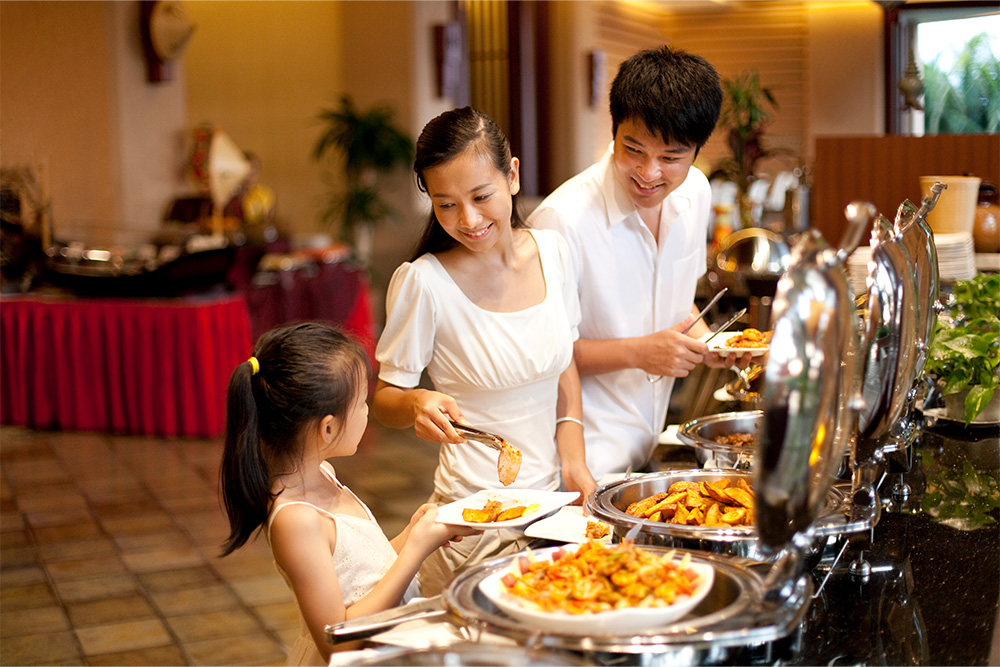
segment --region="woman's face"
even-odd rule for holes
[[[475,252],[493,248],[501,237],[508,235],[511,227],[512,198],[519,190],[518,159],[512,157],[510,172],[505,174],[497,170],[489,158],[473,150],[466,150],[451,160],[425,170],[424,179],[437,220],[444,230],[464,247]]]
[[[614,140],[613,157],[615,175],[625,189],[632,203],[639,209],[656,209],[669,194],[684,182],[696,155],[696,148],[675,143],[666,144],[659,136],[650,133],[643,122],[630,119],[619,124]]]

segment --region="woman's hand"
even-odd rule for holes
[[[571,504],[578,505],[582,505],[591,492],[598,486],[596,482],[586,465],[579,466],[568,466],[564,465],[561,470],[563,485],[566,491],[578,491],[581,495]]]
[[[463,439],[451,425],[450,420],[465,423],[464,417],[454,398],[444,393],[418,388],[403,388],[379,380],[372,402],[373,415],[382,423],[391,428],[406,428],[413,426],[417,437],[432,442],[462,443]]]

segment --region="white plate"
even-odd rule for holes
[[[535,521],[557,509],[572,502],[579,496],[579,492],[551,492],[527,489],[494,489],[480,491],[467,498],[444,505],[438,508],[437,522],[453,525],[460,525],[483,529],[519,527]],[[539,508],[518,518],[506,521],[477,523],[465,521],[462,516],[462,510],[467,508],[482,509],[488,500],[495,500],[502,503],[503,509],[519,505],[527,506],[538,503]]]
[[[709,346],[710,351],[717,353],[721,356],[725,356],[732,353],[741,357],[748,352],[753,357],[762,356],[768,352],[768,347],[745,348],[739,347],[726,347],[725,342],[732,337],[741,333],[741,331],[736,330],[713,334],[705,334],[700,338],[703,342],[710,337],[715,336]]]
[[[482,580],[479,586],[484,595],[508,616],[532,626],[558,632],[589,635],[622,634],[668,624],[681,618],[697,606],[710,590],[714,579],[714,568],[708,564],[693,562],[689,566],[698,572],[701,582],[692,596],[679,598],[674,604],[666,607],[629,608],[601,612],[574,614],[563,612],[546,612],[527,607],[520,598],[508,593],[501,579],[511,572],[518,572],[518,559],[514,558],[511,569],[502,570]],[[545,554],[535,554],[540,558],[550,559],[554,549]],[[579,545],[568,545],[563,549],[572,551]]]
[[[584,515],[582,506],[564,506],[554,514],[531,524],[524,531],[526,536],[571,543],[580,543],[587,540],[586,531],[588,522],[604,523],[595,518]],[[597,541],[610,542],[612,533],[609,525],[608,535]]]

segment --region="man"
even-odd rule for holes
[[[529,217],[529,226],[554,229],[565,234],[573,253],[583,318],[574,352],[581,379],[588,466],[595,477],[645,467],[664,425],[674,378],[686,376],[699,362],[720,367],[734,364],[737,357],[718,358],[697,338],[710,330],[700,321],[687,334],[681,333],[695,317],[694,298],[697,282],[706,270],[706,242],[712,192],[706,176],[692,164],[717,124],[723,94],[716,70],[703,58],[666,47],[638,52],[621,65],[610,90],[613,142],[604,158],[557,188]],[[561,422],[557,428],[580,428],[579,423]]]

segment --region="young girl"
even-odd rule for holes
[[[435,522],[437,510],[433,505],[421,505],[399,537],[389,542],[364,503],[338,480],[328,458],[353,455],[367,425],[368,358],[360,345],[334,328],[316,323],[305,323],[272,330],[260,337],[252,357],[233,371],[227,391],[227,427],[221,471],[222,491],[231,531],[223,549],[223,557],[245,544],[259,527],[270,543],[277,567],[294,592],[304,622],[302,631],[289,655],[288,664],[327,664],[332,648],[325,639],[324,626],[392,607],[414,595],[414,578],[423,559],[441,545],[471,532]]]
[[[414,168],[420,189],[428,194],[433,206],[424,236],[413,260],[400,266],[392,277],[387,296],[387,323],[376,350],[381,369],[373,404],[375,417],[391,428],[414,428],[419,438],[441,443],[432,502],[445,503],[468,497],[479,490],[499,487],[496,452],[477,444],[465,443],[449,422],[454,419],[501,435],[524,453],[519,475],[511,488],[580,490],[582,498],[596,486],[585,464],[579,377],[573,361],[573,344],[580,315],[570,254],[565,240],[555,232],[525,229],[512,199],[519,190],[519,164],[498,126],[487,115],[468,107],[447,112],[427,123],[418,140]],[[456,571],[490,557],[519,550],[528,544],[521,530],[488,530],[478,537],[438,550],[421,568],[421,582],[428,594],[439,592]],[[434,385],[433,391],[417,387],[425,368]]]

